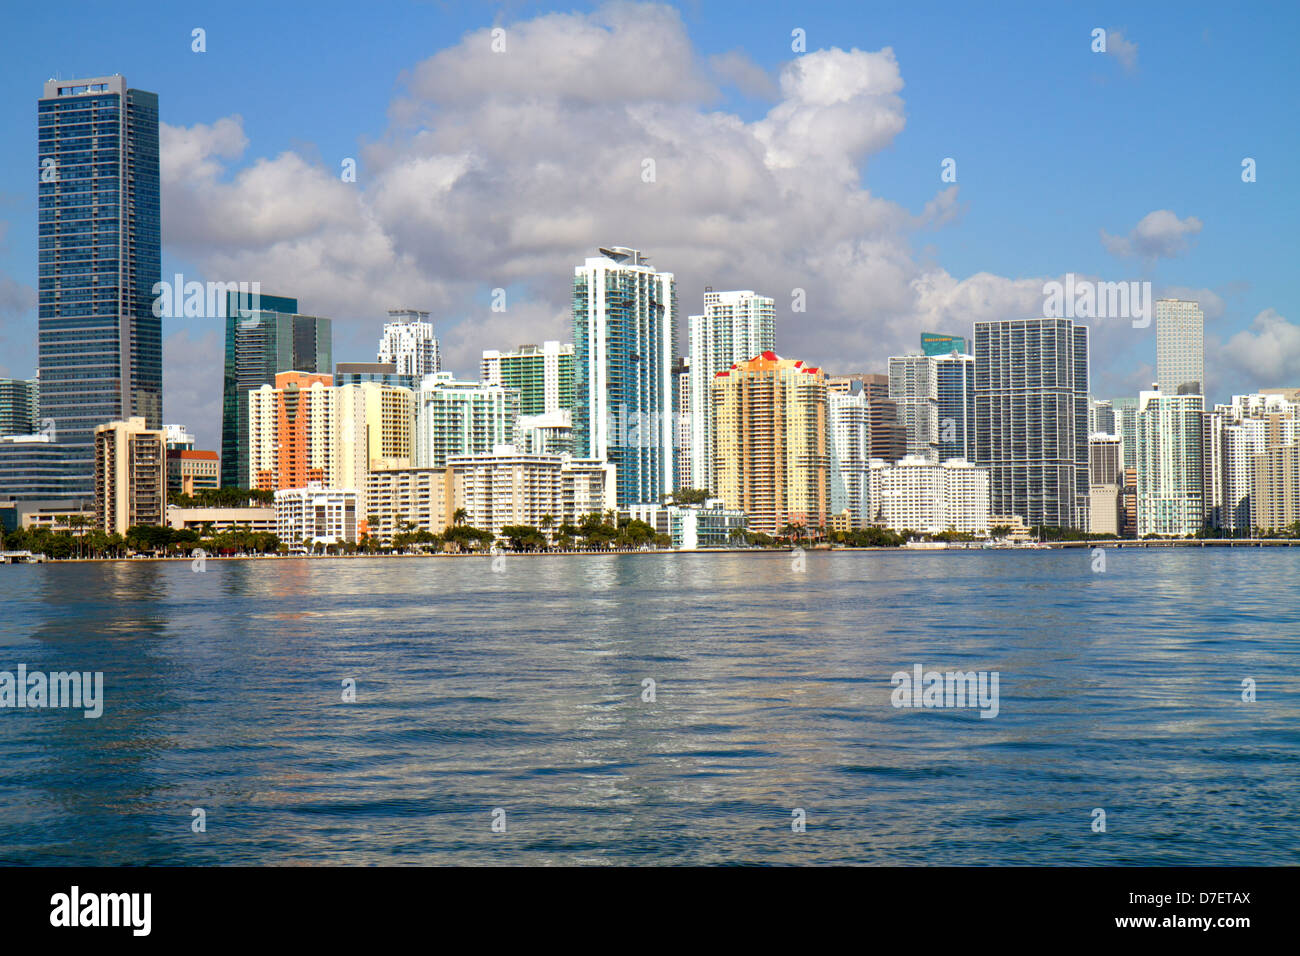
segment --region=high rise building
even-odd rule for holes
[[[39,433],[39,393],[37,380],[0,379],[0,436],[33,435]]]
[[[1122,524],[1121,513],[1123,490],[1123,472],[1121,460],[1121,441],[1118,436],[1102,433],[1094,433],[1089,440],[1089,532],[1096,534],[1120,534]]]
[[[1110,400],[1115,421],[1112,433],[1120,435],[1121,441],[1122,464],[1124,468],[1136,468],[1136,445],[1137,399],[1133,397],[1123,397]]]
[[[1290,400],[1286,394],[1276,391],[1233,396],[1231,403],[1217,405],[1208,416],[1208,446],[1213,457],[1206,484],[1207,494],[1212,496],[1212,515],[1217,518],[1217,526],[1237,534],[1248,534],[1256,525],[1252,496],[1256,483],[1254,469],[1259,456],[1271,448],[1300,442],[1300,402]]]
[[[1263,532],[1272,532],[1288,528],[1300,521],[1300,443],[1269,447],[1255,456],[1252,469],[1253,479],[1252,495],[1254,527]]]
[[[160,246],[158,103],[156,94],[130,88],[121,75],[47,82],[38,104],[38,235],[39,249],[38,348],[41,418],[51,422],[50,431],[68,466],[68,480],[60,492],[89,496],[94,488],[95,428],[108,422],[141,417],[150,430],[162,427],[162,320],[153,310],[155,284],[161,281]]]
[[[423,377],[441,371],[439,345],[428,312],[399,309],[389,311],[390,322],[385,325],[378,350],[377,363],[395,364],[398,374],[411,376],[417,381]]]
[[[557,341],[546,341],[540,348],[534,344],[521,345],[513,351],[483,350],[480,376],[484,383],[516,389],[520,396],[520,415],[536,416],[558,412],[571,413],[574,396],[574,347],[572,343],[563,344]]]
[[[1137,489],[1137,534],[1180,537],[1200,532],[1203,520],[1203,398],[1198,394],[1167,394],[1161,391],[1144,391],[1139,394]]]
[[[692,489],[693,485],[692,450],[693,446],[690,386],[690,360],[688,356],[678,358],[673,368],[674,414],[674,453],[675,457],[674,472],[677,490]]]
[[[1157,347],[1157,382],[1159,390],[1166,395],[1175,395],[1185,390],[1201,395],[1205,395],[1203,334],[1204,328],[1204,315],[1197,302],[1174,299],[1158,299],[1155,304],[1155,316]]]
[[[454,523],[456,511],[464,506],[463,483],[450,468],[415,468],[402,459],[379,463],[370,471],[367,487],[367,520],[369,535],[389,545],[394,536],[405,528],[437,535],[442,533]]]
[[[918,456],[930,461],[939,461],[939,408],[938,377],[935,358],[927,355],[907,355],[889,357],[889,397],[896,405],[906,433],[906,454]]]
[[[976,452],[975,427],[975,361],[973,355],[954,352],[933,357],[937,395],[938,435],[935,447],[939,462],[955,457],[973,461]]]
[[[114,421],[96,427],[94,471],[95,526],[106,533],[124,535],[130,527],[140,525],[163,526],[166,503],[165,435],[161,430],[148,428],[145,418],[136,417],[125,421]]]
[[[297,298],[231,292],[227,294],[221,466],[224,485],[243,488],[253,486],[249,468],[248,392],[268,385],[274,386],[277,374],[293,371],[329,377],[333,370],[332,345],[332,323],[330,319],[299,314]]]
[[[589,258],[573,272],[573,313],[575,356],[575,388],[572,423],[575,452],[581,457],[597,459],[615,464],[618,486],[617,505],[655,501],[674,488],[673,464],[672,367],[677,310],[674,275],[655,270],[640,251],[624,247],[600,248],[601,257]]]
[[[713,389],[715,436],[714,472],[720,496],[728,508],[743,510],[750,518],[750,529],[771,535],[780,534],[785,525],[800,525],[813,532],[830,524],[830,498],[827,397],[823,372],[798,360],[781,358],[770,350],[716,374]]]
[[[423,468],[442,468],[451,457],[490,453],[496,445],[509,445],[515,437],[519,415],[520,392],[516,389],[488,383],[456,381],[449,372],[425,377],[415,397],[416,411],[414,450],[414,465]]]
[[[922,354],[932,356],[948,355],[954,352],[961,354],[969,354],[969,346],[966,337],[937,333],[921,333],[921,343]]]
[[[249,393],[250,473],[254,488],[270,491],[304,487],[315,482],[331,488],[355,489],[361,508],[366,506],[365,494],[371,462],[380,459],[411,459],[414,393],[401,387],[373,383],[333,386],[329,375],[288,372],[277,375],[275,386],[264,386]]]
[[[716,491],[713,461],[714,424],[711,390],[715,376],[733,365],[775,349],[775,299],[757,294],[751,290],[717,291],[707,288],[704,294],[704,313],[688,317],[688,384],[691,421],[691,485],[697,489]]]
[[[1084,530],[1088,527],[1088,455],[1087,416],[1088,374],[1088,329],[1067,318],[976,321],[975,325],[977,463],[991,469],[991,512],[1000,515],[1018,515],[1030,526],[1051,526]]]
[[[870,485],[869,424],[866,396],[860,387],[849,392],[827,392],[829,443],[830,510],[833,516],[848,514],[847,526],[853,530],[866,527],[870,517],[869,497]]]
[[[1117,434],[1115,409],[1111,400],[1095,400],[1090,398],[1088,407],[1089,423],[1089,434]]]
[[[878,459],[870,461],[871,524],[897,531],[909,531],[933,534],[948,532],[979,534],[990,531],[989,472],[963,459],[953,458],[940,464],[919,456],[906,456],[895,464]]]

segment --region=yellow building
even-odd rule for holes
[[[728,507],[747,513],[751,530],[777,536],[787,524],[801,525],[813,532],[830,526],[826,382],[822,370],[768,351],[716,374],[712,387],[715,421],[714,460],[718,494]]]
[[[124,534],[134,525],[164,525],[166,498],[166,481],[165,432],[146,428],[146,419],[137,417],[98,426],[95,430],[95,526],[106,533]]]

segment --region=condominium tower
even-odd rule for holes
[[[713,461],[714,421],[710,392],[715,376],[733,365],[775,349],[775,300],[749,290],[733,291],[715,291],[707,288],[704,294],[704,313],[688,317],[688,386],[691,423],[691,483],[696,489],[716,490]]]
[[[1204,333],[1204,315],[1197,302],[1174,299],[1158,299],[1155,304],[1155,314],[1157,349],[1157,384],[1162,394],[1173,395],[1186,392],[1205,395],[1203,331]]]
[[[572,308],[575,352],[575,389],[572,422],[575,455],[611,462],[617,470],[617,505],[656,500],[674,488],[672,366],[677,307],[674,275],[654,269],[639,250],[612,246],[574,269]]]
[[[1088,485],[1088,329],[1065,318],[1032,319],[975,322],[976,462],[991,470],[990,507],[993,514],[1020,516],[1027,525],[1087,529]]]

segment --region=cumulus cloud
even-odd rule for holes
[[[884,369],[886,356],[915,348],[924,329],[969,334],[974,319],[1040,314],[1042,279],[1006,279],[984,273],[961,280],[918,260],[911,243],[916,231],[950,223],[960,212],[955,186],[936,193],[919,216],[864,186],[862,169],[905,128],[902,70],[892,50],[827,49],[806,53],[781,68],[770,110],[751,121],[717,108],[724,83],[757,88],[757,76],[740,57],[707,58],[695,50],[675,9],[615,2],[588,14],[550,14],[505,26],[505,52],[493,53],[491,28],[476,30],[407,71],[382,135],[360,146],[358,183],[293,151],[247,161],[248,144],[238,117],[163,134],[164,230],[170,248],[215,279],[261,281],[264,292],[298,296],[303,308],[336,318],[336,360],[370,359],[384,310],[397,306],[431,310],[450,371],[476,375],[481,350],[569,336],[572,268],[605,244],[638,247],[678,279],[680,322],[701,308],[702,287],[756,289],[777,299],[779,350],[840,371]],[[510,289],[507,312],[489,312],[490,289]],[[795,288],[806,296],[807,314],[790,315]]]
[[[1127,39],[1122,31],[1118,29],[1112,29],[1107,32],[1106,41],[1108,54],[1115,57],[1121,64],[1125,71],[1131,73],[1137,70],[1138,44]]]
[[[777,85],[769,74],[759,66],[743,51],[735,50],[709,57],[709,66],[722,84],[734,87],[745,95],[765,100],[774,100],[778,93]]]
[[[1270,308],[1258,313],[1249,327],[1231,336],[1219,351],[1219,360],[1228,376],[1252,383],[1249,388],[1270,387],[1294,387],[1300,384],[1300,326],[1289,321],[1275,310]]]
[[[1190,238],[1202,230],[1202,222],[1192,215],[1182,220],[1171,210],[1156,210],[1144,216],[1127,236],[1113,236],[1101,229],[1101,242],[1108,252],[1121,257],[1135,257],[1147,259],[1168,258],[1179,255],[1190,246]]]

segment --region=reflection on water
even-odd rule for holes
[[[233,562],[116,563],[0,567],[0,669],[104,671],[105,716],[87,721],[79,711],[0,711],[0,747],[7,785],[0,793],[0,863],[848,863],[1293,864],[1298,861],[1297,588],[1300,554],[1282,550],[1112,551],[1105,574],[1092,574],[1088,552],[808,553],[803,574],[782,554],[506,558],[499,574],[487,558]],[[918,663],[929,669],[1000,671],[1000,716],[983,721],[974,710],[892,708],[890,674]],[[207,810],[207,833],[190,832],[192,808]],[[807,833],[791,832],[791,809],[807,810]],[[1091,832],[1092,808],[1107,810],[1107,833]],[[1241,701],[1241,680],[1257,681],[1257,702]],[[507,811],[507,833],[490,829],[495,807]],[[357,702],[342,701],[344,680],[356,681]]]

